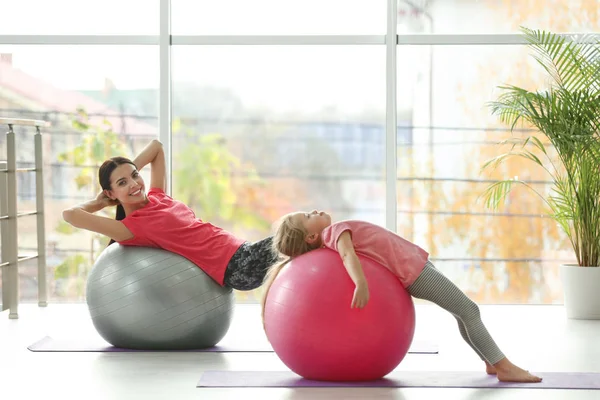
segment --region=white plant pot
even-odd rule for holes
[[[561,265],[561,277],[563,284],[564,298],[564,302],[567,318],[574,319],[600,319],[600,267],[582,267],[575,265]]]

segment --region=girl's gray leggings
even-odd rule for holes
[[[478,305],[467,297],[459,288],[435,268],[431,262],[427,261],[424,269],[414,283],[407,288],[408,292],[414,297],[430,301],[436,304],[452,314],[457,319],[460,332],[465,341],[479,356],[483,360],[493,365],[505,357],[496,344],[482,322]]]

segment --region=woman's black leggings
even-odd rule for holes
[[[240,291],[247,291],[255,289],[262,285],[266,274],[270,266],[278,261],[277,255],[272,249],[272,245],[273,237],[271,236],[254,243],[244,242],[232,257],[228,264],[225,272],[224,285]]]

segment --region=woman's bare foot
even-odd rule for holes
[[[496,375],[497,373],[497,372],[496,368],[487,362],[486,363],[486,373],[490,375]]]
[[[496,374],[499,381],[506,382],[526,382],[534,383],[541,382],[543,379],[532,374],[527,371],[522,369],[511,363],[508,359],[504,358],[504,359],[497,363],[493,366],[496,370]]]

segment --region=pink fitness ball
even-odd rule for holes
[[[415,326],[415,311],[412,299],[397,277],[384,267],[365,257],[359,256],[369,286],[370,300],[364,309],[350,308],[355,287],[345,268],[338,253],[328,249],[318,249],[297,257],[282,270],[270,288],[265,306],[265,326],[266,334],[278,357],[295,373],[307,379],[331,381],[363,381],[380,379],[397,367],[406,355],[413,339]]]

